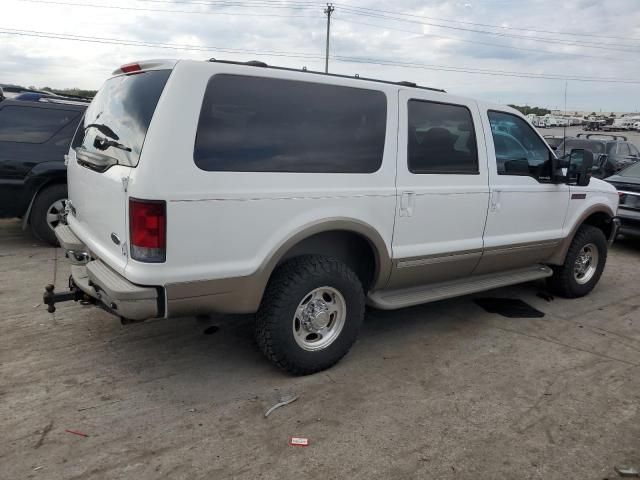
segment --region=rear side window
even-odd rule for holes
[[[200,168],[207,171],[333,173],[371,173],[379,170],[383,157],[386,127],[386,96],[378,91],[348,87],[279,79],[220,74],[213,77],[208,82],[200,115],[194,149],[194,162]]]
[[[408,105],[408,142],[407,149],[409,170],[415,174],[479,174],[475,132],[470,111],[464,106],[417,100],[409,100]]]
[[[59,131],[79,116],[79,112],[74,111],[55,109],[43,108],[31,106],[22,106],[12,105],[0,109],[0,141],[23,143],[43,143],[49,140]]]

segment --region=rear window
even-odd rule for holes
[[[640,179],[640,162],[638,162],[627,168],[617,173],[618,176],[629,177],[639,177]]]
[[[208,171],[331,173],[372,173],[379,169],[383,156],[386,127],[386,97],[382,92],[357,88],[288,80],[221,74],[212,77],[208,82],[200,115],[194,149],[194,161],[199,168]]]
[[[78,112],[74,111],[27,106],[14,106],[6,106],[0,110],[0,141],[23,143],[44,143],[50,139],[59,131],[79,116]]]
[[[133,74],[114,77],[106,81],[86,111],[72,144],[78,155],[78,160],[104,168],[116,163],[129,166],[137,166],[146,134],[158,101],[170,74],[171,70],[152,70]]]

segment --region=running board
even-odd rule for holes
[[[537,265],[534,267],[490,274],[467,277],[461,279],[434,284],[395,290],[382,290],[371,292],[368,296],[368,303],[372,306],[385,310],[392,310],[474,293],[549,277],[553,274],[551,268],[541,265]]]

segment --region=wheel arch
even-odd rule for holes
[[[602,230],[606,238],[609,240],[613,230],[612,220],[616,214],[611,209],[604,205],[594,205],[583,212],[578,218],[570,232],[562,241],[556,253],[551,257],[547,263],[554,265],[563,265],[569,248],[579,228],[583,225],[591,225]]]
[[[281,242],[263,264],[260,269],[261,276],[265,287],[274,271],[281,263],[298,256],[312,254],[328,256],[337,258],[350,266],[359,277],[363,283],[365,290],[378,288],[386,284],[390,274],[392,265],[391,256],[386,243],[378,231],[370,225],[359,220],[344,218],[330,218],[300,228]],[[362,253],[357,259],[352,258],[355,252]]]
[[[31,221],[31,213],[34,202],[38,195],[45,189],[55,185],[66,185],[67,183],[66,176],[52,176],[36,187],[35,187],[30,195],[30,199],[26,210],[22,218],[22,229],[26,230],[29,225]]]

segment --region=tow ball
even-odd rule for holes
[[[73,301],[79,301],[84,300],[86,295],[80,289],[72,287],[70,291],[60,293],[54,292],[54,285],[50,284],[45,287],[45,291],[43,295],[43,302],[47,307],[47,311],[53,314],[56,310],[55,304],[60,302]]]

